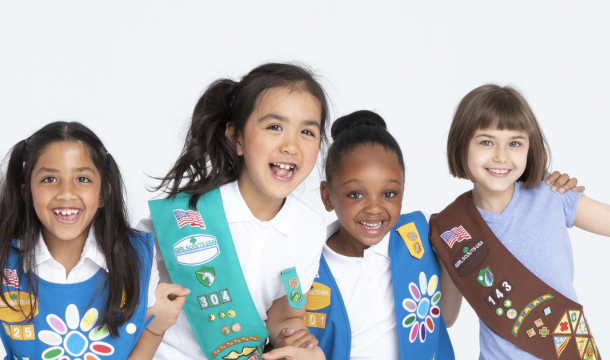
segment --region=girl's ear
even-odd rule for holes
[[[320,191],[322,202],[324,203],[325,209],[329,212],[334,210],[334,209],[330,200],[330,192],[329,185],[326,181],[322,181],[320,185]]]
[[[109,197],[112,191],[112,188],[110,184],[108,184],[108,196],[104,200],[102,192],[100,192],[100,196],[98,202],[98,208],[103,208],[105,204],[105,202]]]
[[[230,122],[227,122],[225,130],[225,135],[231,143],[235,141],[236,151],[238,156],[242,156],[244,153],[243,154],[242,141],[243,141],[239,135],[241,134],[236,134],[239,136],[235,136],[235,133],[236,129],[234,124]]]

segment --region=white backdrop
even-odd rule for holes
[[[299,61],[311,66],[322,76],[334,106],[334,118],[362,108],[380,112],[403,148],[407,169],[404,213],[418,209],[428,213],[438,212],[471,184],[449,176],[444,152],[449,125],[457,103],[469,91],[486,82],[515,85],[526,95],[553,149],[553,168],[577,176],[589,197],[610,203],[608,154],[610,82],[610,27],[608,2],[520,1],[434,1],[424,2],[352,1],[348,2],[308,1],[262,1],[250,2],[206,1],[74,2],[60,1],[32,3],[13,2],[0,4],[0,153],[5,154],[14,144],[52,120],[78,120],[89,126],[101,137],[122,168],[128,190],[133,223],[148,214],[146,203],[153,195],[145,187],[155,184],[147,175],[164,175],[179,153],[190,113],[204,88],[217,77],[238,78],[257,65],[271,61]],[[609,351],[610,315],[608,308],[608,239],[571,229],[575,263],[575,286],[601,350]],[[458,360],[478,357],[478,321],[467,303],[450,333]],[[298,190],[298,194],[330,222],[334,215],[325,213],[318,199],[318,170]]]

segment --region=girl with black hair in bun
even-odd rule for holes
[[[142,221],[141,229],[155,232],[161,256],[158,262],[162,282],[178,283],[191,289],[176,325],[166,332],[155,359],[260,359],[267,336],[276,348],[265,358],[283,358],[288,350],[295,358],[318,359],[325,357],[303,322],[307,292],[314,280],[324,239],[325,227],[323,219],[291,193],[312,171],[325,136],[328,108],[324,90],[307,69],[291,64],[265,64],[254,69],[237,82],[229,79],[219,79],[209,86],[196,104],[182,154],[159,186],[169,197],[150,202],[151,218]]]

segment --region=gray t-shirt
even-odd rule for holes
[[[554,193],[542,182],[539,188],[529,189],[521,189],[522,183],[517,181],[512,199],[502,214],[499,214],[478,209],[481,215],[493,232],[502,243],[515,257],[544,282],[573,301],[577,301],[577,296],[573,286],[574,274],[574,266],[572,248],[567,229],[572,227],[579,199],[582,194],[569,191],[564,194]],[[480,320],[480,360],[516,359],[525,360],[538,358],[524,351],[500,337]]]

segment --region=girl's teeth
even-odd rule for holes
[[[291,177],[293,173],[293,172],[294,171],[290,170],[286,177]]]

